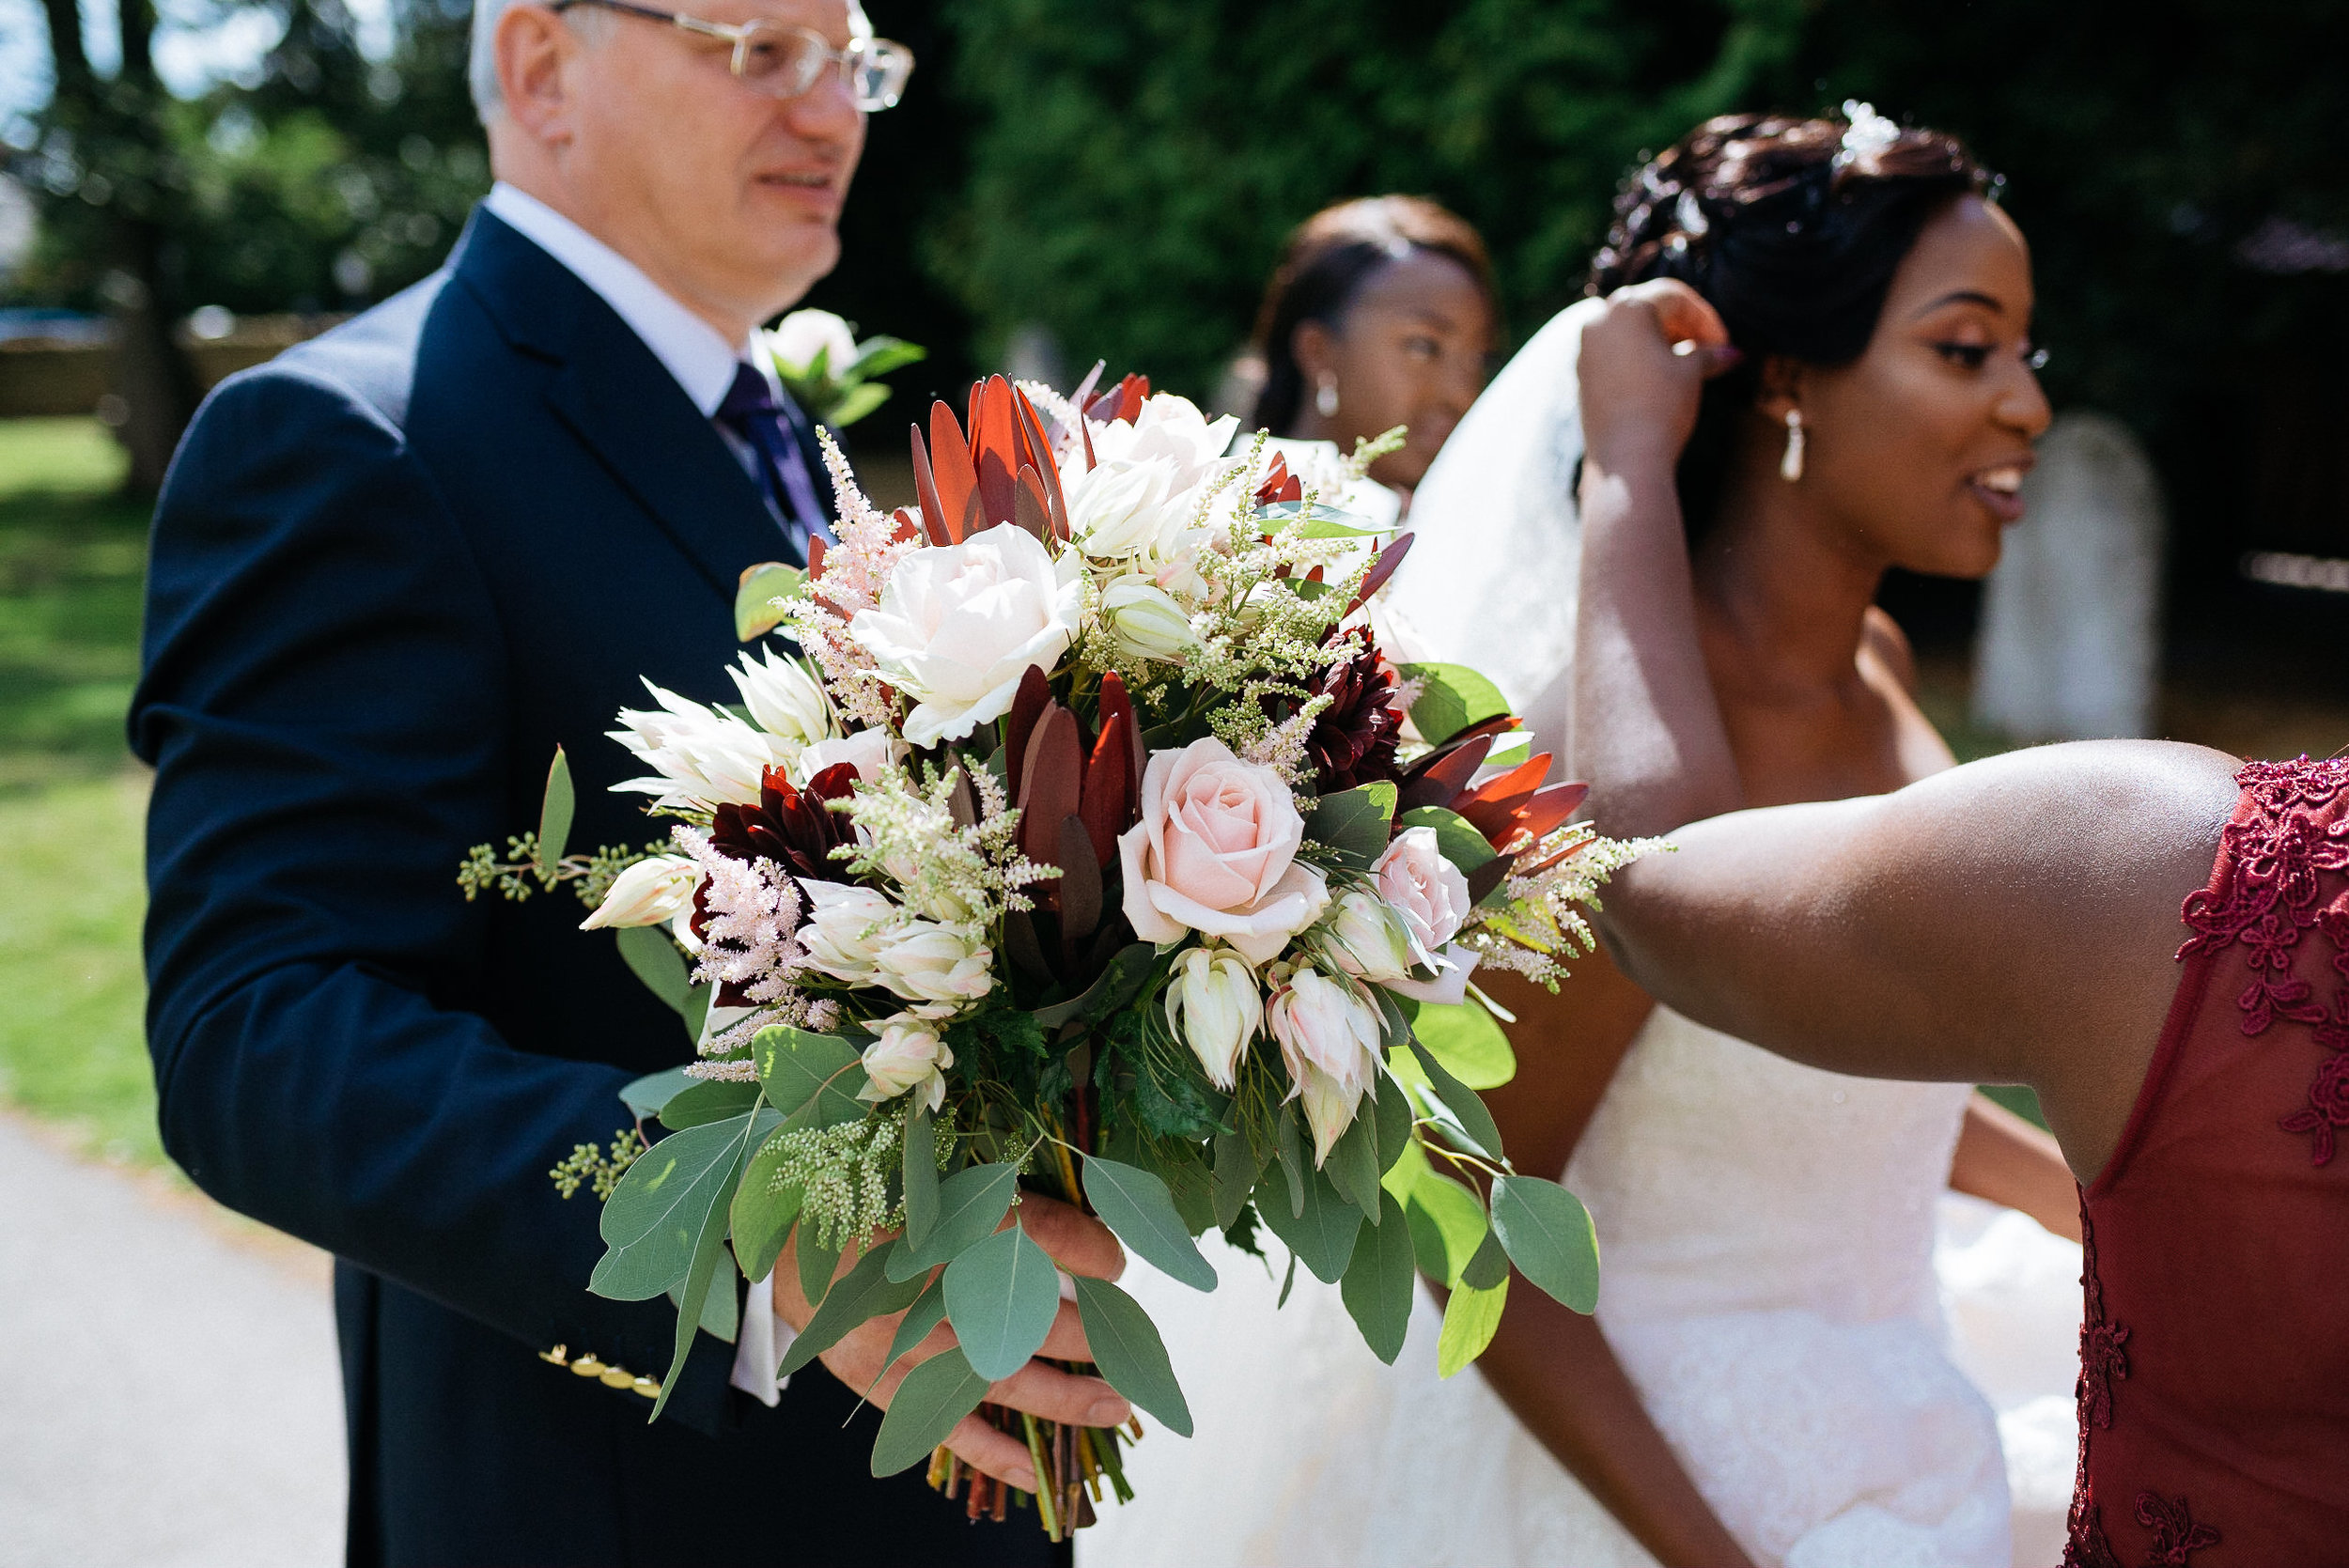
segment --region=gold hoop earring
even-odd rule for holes
[[[1338,413],[1340,405],[1335,376],[1333,372],[1324,371],[1318,379],[1315,399],[1315,410],[1323,419],[1332,418]]]
[[[1798,410],[1789,409],[1784,420],[1787,434],[1787,441],[1779,472],[1781,478],[1789,482],[1799,481],[1803,474],[1806,439],[1802,419]]]

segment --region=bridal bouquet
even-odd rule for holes
[[[1204,1292],[1218,1277],[1192,1239],[1212,1229],[1259,1256],[1267,1233],[1341,1296],[1372,1350],[1391,1362],[1402,1348],[1418,1271],[1451,1286],[1439,1353],[1447,1375],[1484,1349],[1516,1270],[1578,1312],[1594,1307],[1598,1259],[1587,1213],[1560,1185],[1514,1172],[1474,1085],[1505,1079],[1508,1049],[1469,979],[1481,963],[1553,984],[1592,940],[1577,908],[1637,850],[1567,823],[1582,789],[1554,784],[1490,683],[1456,665],[1389,663],[1372,629],[1371,599],[1408,549],[1331,504],[1383,447],[1304,475],[1262,441],[1227,458],[1234,428],[1132,377],[1098,396],[991,380],[973,388],[964,421],[941,402],[912,442],[919,510],[877,511],[828,442],[840,542],[745,575],[737,613],[745,640],[787,633],[800,657],[766,645],[730,670],[741,705],[711,708],[653,688],[654,707],[619,716],[655,814],[677,818],[666,851],[634,861],[562,856],[568,795],[559,761],[546,825],[512,867],[477,851],[468,886],[583,877],[638,970],[699,1018],[699,1060],[630,1087],[630,1106],[671,1130],[619,1172],[602,1161],[604,1256],[590,1288],[615,1298],[675,1297],[680,1363],[697,1325],[728,1327],[735,1272],[761,1279],[795,1235],[797,1277],[817,1309],[783,1362],[787,1373],[876,1315],[903,1312],[892,1363],[945,1320],[957,1344],[914,1366],[881,1421],[872,1468],[883,1475],[929,1460],[932,1483],[1001,1518],[1004,1496],[938,1445],[973,1409],[1028,1443],[1042,1485],[1033,1500],[1052,1537],[1089,1522],[1105,1483],[1123,1498],[1122,1431],[1066,1429],[984,1404],[989,1388],[1037,1354],[1062,1297],[1054,1265],[1019,1221],[1023,1187],[1085,1206],[1143,1260]],[[1073,1292],[1099,1373],[1136,1406],[1185,1435],[1192,1422],[1157,1327],[1114,1283],[1078,1278]]]

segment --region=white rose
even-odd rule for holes
[[[1287,785],[1271,768],[1239,760],[1221,740],[1206,737],[1180,750],[1153,753],[1143,773],[1140,821],[1118,838],[1123,872],[1122,908],[1140,939],[1155,942],[1174,941],[1190,930],[1221,939],[1252,964],[1277,957],[1293,935],[1317,920],[1329,902],[1326,878],[1318,868],[1295,860],[1304,827]]]
[[[706,807],[721,803],[755,804],[760,801],[764,771],[770,767],[786,767],[799,750],[792,742],[767,734],[732,716],[702,706],[646,682],[646,688],[660,705],[659,710],[622,710],[618,718],[627,728],[607,733],[655,770],[655,775],[626,781],[612,786],[614,791],[637,791],[655,795],[657,807]]]
[[[1238,1061],[1263,1026],[1263,1003],[1256,979],[1245,963],[1231,954],[1193,947],[1180,955],[1174,967],[1164,1002],[1170,1027],[1188,1044],[1216,1088],[1229,1091],[1235,1084]]]
[[[1151,553],[1187,522],[1195,509],[1195,489],[1182,485],[1175,462],[1163,458],[1141,461],[1103,461],[1064,484],[1072,537],[1085,554],[1101,559],[1123,559]]]
[[[1472,907],[1466,877],[1440,851],[1439,835],[1433,827],[1408,827],[1396,835],[1371,868],[1379,896],[1401,917],[1417,951],[1418,961],[1426,963],[1455,937]]]
[[[956,545],[910,550],[893,569],[879,606],[855,614],[850,632],[874,657],[891,682],[918,700],[902,728],[906,740],[922,747],[961,737],[1008,710],[1024,673],[1033,666],[1049,674],[1077,631],[1083,589],[1073,551],[1058,570],[1040,542],[1019,527],[998,525]]]
[[[842,762],[853,765],[861,781],[872,783],[902,758],[907,747],[883,728],[861,730],[846,737],[817,741],[802,749],[792,770],[794,782],[802,787],[818,773]]]
[[[1172,464],[1175,488],[1188,490],[1206,480],[1221,462],[1240,423],[1233,415],[1210,422],[1193,403],[1177,396],[1160,393],[1145,399],[1133,422],[1093,423],[1089,427],[1095,458],[1098,463],[1143,463],[1161,458]]]
[[[774,358],[795,375],[811,374],[819,352],[825,356],[825,375],[835,380],[857,360],[857,344],[848,323],[834,313],[815,309],[803,309],[788,313],[767,336],[768,348]]]
[[[1171,595],[1145,580],[1128,577],[1111,583],[1102,598],[1103,618],[1119,648],[1141,659],[1174,662],[1194,641],[1188,616]]]
[[[618,928],[656,925],[667,922],[691,909],[693,894],[702,878],[701,869],[684,856],[658,855],[635,862],[621,872],[596,910],[583,923],[580,929]]]
[[[902,1015],[884,1021],[879,1037],[863,1050],[862,1059],[869,1082],[857,1098],[868,1101],[887,1100],[910,1090],[918,1091],[916,1098],[934,1113],[942,1102],[945,1085],[941,1070],[954,1064],[953,1053],[929,1020]]]
[[[892,993],[917,1005],[913,1012],[944,1016],[991,990],[991,950],[984,945],[980,930],[912,918],[887,932],[874,957],[875,978]]]
[[[740,667],[729,671],[754,721],[770,734],[801,744],[823,740],[833,734],[831,711],[821,688],[794,659],[779,658],[771,647],[762,650],[763,661],[754,662],[750,653],[742,654]]]
[[[1328,926],[1323,946],[1331,961],[1347,973],[1374,983],[1389,983],[1405,976],[1415,962],[1425,962],[1416,951],[1399,915],[1373,893],[1357,887],[1342,895]]]
[[[1305,967],[1299,970],[1268,1008],[1268,1023],[1280,1047],[1315,1141],[1315,1161],[1317,1168],[1356,1115],[1365,1090],[1374,1091],[1381,1032],[1377,1006],[1351,983]]]
[[[809,917],[797,934],[810,968],[853,986],[876,983],[878,958],[890,928],[902,918],[903,911],[877,891],[859,885],[803,879],[799,883],[809,903]]]

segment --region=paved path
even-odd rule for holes
[[[328,1568],[341,1560],[345,1480],[339,1384],[323,1255],[241,1221],[163,1183],[75,1160],[18,1118],[0,1114],[0,1568]]]

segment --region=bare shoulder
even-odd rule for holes
[[[1904,692],[1914,698],[1918,690],[1918,672],[1912,646],[1897,622],[1880,607],[1870,605],[1864,613],[1859,652],[1879,661]]]

